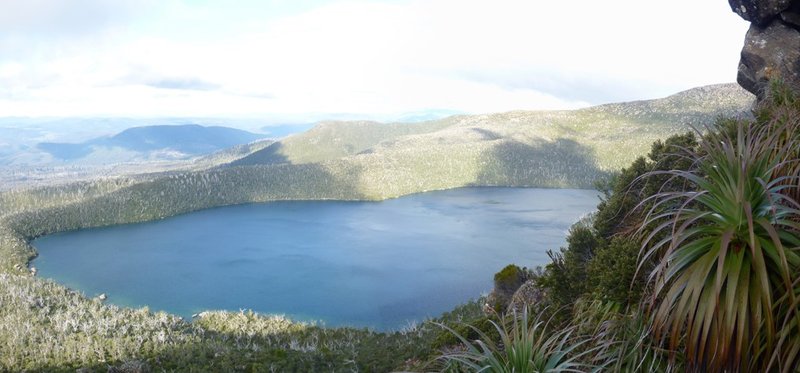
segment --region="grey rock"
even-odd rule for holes
[[[800,86],[800,31],[786,25],[779,21],[774,21],[764,27],[752,24],[746,36],[738,70],[737,81],[742,87],[762,99],[768,85],[769,79],[780,78],[791,86]]]
[[[788,9],[780,13],[781,20],[793,27],[800,28],[800,2],[794,2]]]
[[[508,313],[515,312],[520,313],[523,309],[527,307],[529,313],[534,313],[539,312],[544,300],[544,291],[536,286],[535,280],[529,280],[522,285],[514,294],[511,298],[507,311]]]
[[[753,23],[760,25],[764,25],[770,21],[776,16],[789,7],[792,1],[790,0],[729,0],[729,4],[732,10],[744,19]]]

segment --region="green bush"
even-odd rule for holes
[[[698,145],[695,134],[688,133],[673,136],[663,141],[655,141],[647,158],[641,157],[610,179],[598,184],[604,194],[595,214],[590,218],[576,224],[571,228],[567,237],[567,246],[558,251],[550,251],[551,263],[546,266],[545,274],[536,281],[548,295],[548,301],[555,306],[568,308],[582,297],[592,294],[601,299],[616,301],[623,305],[637,302],[643,290],[642,280],[647,271],[639,273],[640,277],[634,278],[637,273],[637,257],[642,238],[635,233],[649,230],[640,226],[642,211],[651,204],[648,198],[659,192],[683,189],[686,185],[675,183],[668,175],[660,173],[672,170],[688,170],[693,163],[680,154],[685,149],[695,149]],[[649,172],[655,174],[654,178],[643,178]],[[651,264],[644,264],[646,270]],[[664,238],[663,233],[656,238]]]
[[[558,307],[562,307],[573,303],[588,290],[588,284],[586,280],[586,268],[600,242],[595,234],[588,221],[583,221],[576,224],[571,228],[567,237],[567,246],[558,252],[551,251],[547,253],[553,261],[545,267],[545,274],[537,280],[537,284],[545,288],[552,304]]]
[[[503,292],[509,292],[513,294],[526,280],[526,275],[523,269],[514,264],[510,264],[494,275],[494,284],[495,290]]]
[[[494,289],[492,298],[493,302],[492,307],[497,312],[503,312],[508,305],[517,289],[531,277],[530,271],[525,268],[521,268],[513,264],[510,264],[494,275]]]
[[[494,328],[492,324],[493,319],[488,316],[483,316],[475,320],[468,322],[462,323],[444,324],[450,329],[460,335],[470,340],[478,339],[482,333],[496,340],[499,336]],[[459,344],[460,340],[450,331],[444,329],[434,340],[431,346],[435,349],[441,349]]]
[[[624,305],[637,303],[641,297],[644,287],[646,271],[639,271],[637,276],[637,259],[640,248],[639,241],[628,238],[616,237],[609,244],[600,249],[589,263],[587,273],[589,290],[595,298],[606,301],[610,301]]]

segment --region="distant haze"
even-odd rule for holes
[[[660,97],[695,86],[733,81],[747,23],[731,12],[725,0],[677,0],[673,1],[607,0],[543,1],[521,0],[473,1],[455,0],[293,1],[83,0],[0,0],[0,116],[190,117],[291,118],[294,124],[329,117],[388,119],[421,117],[440,112],[479,113],[526,109],[556,109],[581,107],[593,104]]]

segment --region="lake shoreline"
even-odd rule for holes
[[[197,211],[190,214],[183,214],[171,217],[168,219],[160,220],[155,224],[164,224],[172,219],[185,220],[193,214],[201,214],[201,216],[211,216],[226,211],[223,209],[228,209],[232,208],[238,211],[248,211],[258,209],[264,209],[272,203],[279,203],[273,207],[280,207],[291,206],[291,202],[298,202],[301,204],[296,206],[305,205],[322,206],[326,205],[325,202],[343,202],[345,207],[342,207],[348,209],[357,208],[361,206],[372,206],[368,208],[361,207],[361,210],[367,211],[373,214],[372,210],[381,208],[381,206],[388,208],[392,206],[396,206],[404,200],[402,199],[395,199],[379,201],[389,203],[389,205],[381,204],[374,205],[369,202],[365,205],[363,205],[364,201],[338,201],[327,200],[323,201],[319,200],[312,201],[270,201],[270,203],[261,203],[243,204],[234,206],[218,207]],[[580,193],[581,195],[592,192],[591,190],[575,189],[566,190],[562,189],[530,188],[489,187],[471,188],[458,188],[445,191],[441,191],[425,193],[416,193],[403,198],[411,198],[411,200],[425,200],[429,199],[434,200],[437,198],[443,198],[448,195],[473,195],[476,193],[481,195],[494,193],[499,195],[511,193],[515,193],[521,195],[533,193],[548,193],[553,196],[560,195],[564,195],[573,192]],[[502,263],[498,262],[493,266],[484,265],[491,259],[487,258],[481,261],[481,267],[486,268],[481,274],[475,274],[474,277],[480,278],[481,282],[485,282],[487,287],[491,284],[490,279],[493,272],[506,264],[505,261],[512,262],[519,259],[519,257],[513,256],[506,258]],[[88,294],[103,293],[110,295],[111,299],[115,303],[120,299],[125,299],[127,298],[107,288],[102,289],[90,286],[88,290],[86,287],[77,287]],[[135,229],[136,225],[151,224],[154,222],[141,223],[129,224],[100,228],[101,230],[106,230],[129,231]],[[185,318],[192,314],[212,309],[218,310],[223,308],[217,307],[194,308],[190,311],[178,312],[177,314]],[[40,270],[40,275],[47,276],[49,272],[48,267],[44,265],[40,257],[35,264]],[[327,325],[334,327],[347,325],[360,327],[369,326],[366,324],[351,324],[335,323],[327,322],[330,320],[325,320]],[[426,317],[437,315],[442,311],[453,308],[451,307],[458,303],[454,303],[447,307],[440,307],[438,311],[426,314]],[[57,235],[65,235],[88,234],[88,230],[79,231],[61,232]],[[454,282],[451,286],[457,286],[461,283],[471,283],[475,280],[468,280],[470,277],[460,279]],[[83,269],[83,271],[100,271],[99,265],[94,265]],[[529,207],[537,204],[536,200],[535,201],[521,202],[519,204]],[[108,274],[109,278],[98,282],[107,283],[114,281],[114,275]],[[173,266],[173,269],[166,268],[155,272],[178,271],[181,269]],[[477,291],[468,298],[461,299],[464,301],[479,295],[480,291],[489,290],[485,288],[483,290]],[[108,248],[109,245],[113,245],[113,241],[104,240],[106,249],[113,251],[112,248]],[[562,223],[562,229],[565,229],[571,224],[573,219],[567,219],[569,222]],[[554,249],[558,247],[558,244],[547,244],[546,249]],[[78,255],[77,251],[73,252],[64,250],[64,255]],[[111,272],[116,274],[121,273],[126,273],[127,271],[123,269],[118,269]],[[92,245],[92,240],[81,245],[77,245],[79,251],[81,247],[88,245]],[[317,317],[306,317],[300,319],[309,320],[321,320]],[[260,313],[264,314],[261,310],[254,307],[243,307],[248,309],[253,309]],[[108,267],[114,267],[113,262],[102,265],[103,268]],[[288,314],[288,312],[267,312],[266,314]],[[205,223],[201,222],[192,222],[189,226],[201,225]],[[139,302],[128,305],[140,306],[148,303]],[[385,325],[377,329],[384,330],[393,330]],[[375,221],[380,220],[380,216],[373,216],[370,221]],[[398,325],[406,323],[407,319],[394,323]],[[419,321],[425,317],[414,317],[408,319],[413,319]],[[394,283],[401,280],[402,276],[396,279],[389,282]],[[362,236],[370,232],[363,232],[354,236]],[[596,205],[596,201],[590,202],[591,208]],[[357,304],[366,302],[366,299],[361,301],[353,302]],[[315,273],[321,269],[315,269],[309,273]],[[242,307],[226,307],[234,310]],[[391,264],[387,263],[377,268],[381,268]],[[269,266],[271,263],[263,263],[262,266]],[[102,251],[92,255],[103,255]],[[151,307],[155,309],[165,309],[162,307]],[[150,266],[154,265],[159,266],[159,263],[150,264]],[[539,260],[544,264],[545,258]],[[213,229],[210,225],[206,230]],[[245,221],[238,224],[248,224]],[[508,245],[513,246],[509,240]],[[533,240],[531,237],[527,241]],[[399,260],[402,262],[408,260]],[[71,266],[66,267],[71,269]],[[70,260],[68,258],[63,260]],[[81,265],[79,263],[74,265]],[[432,237],[428,240],[435,238]],[[128,227],[123,229],[122,227]],[[287,229],[286,227],[281,229]],[[118,256],[121,254],[115,254]],[[279,268],[273,270],[279,270]],[[378,296],[376,292],[376,297]],[[558,213],[562,214],[563,212]]]

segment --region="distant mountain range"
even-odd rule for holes
[[[217,126],[204,126],[190,124],[186,125],[160,125],[129,128],[113,136],[100,137],[79,143],[64,143],[44,142],[37,144],[37,148],[48,153],[57,159],[69,161],[102,157],[108,162],[166,159],[180,159],[212,153],[220,150],[260,139],[267,136],[232,128]]]
[[[242,118],[93,118],[30,118],[0,117],[0,179],[4,178],[3,171],[12,168],[21,171],[48,168],[89,168],[104,167],[121,163],[159,161],[178,161],[186,159],[182,154],[191,154],[173,150],[150,150],[143,152],[126,149],[127,143],[113,145],[108,140],[128,129],[143,127],[179,126],[191,124],[207,127],[225,127],[257,134],[258,138],[281,138],[294,133],[302,132],[311,128],[313,124],[272,119]],[[206,149],[220,150],[217,145]],[[92,145],[96,151],[87,152]]]

